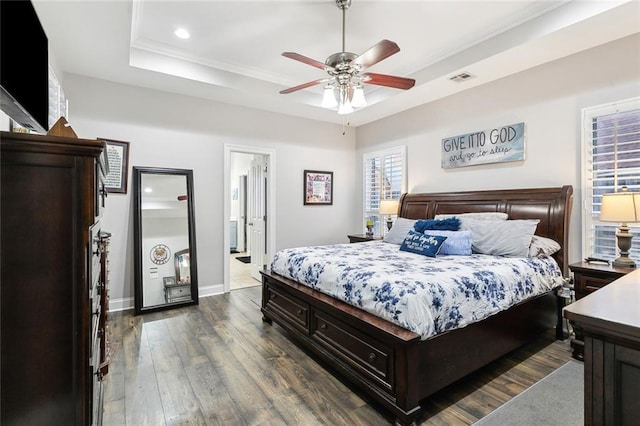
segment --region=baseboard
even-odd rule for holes
[[[127,310],[134,309],[135,304],[133,296],[128,298],[114,299],[110,299],[109,304],[109,311],[114,312]],[[207,286],[198,288],[198,293],[200,298],[222,294],[224,293],[224,285],[222,284]]]
[[[127,297],[129,298],[113,299],[109,299],[109,311],[112,312],[122,311],[132,309],[134,309],[134,297]]]
[[[218,284],[214,285],[207,286],[201,287],[199,287],[198,291],[199,297],[205,297],[217,295],[225,293],[224,292],[224,285],[222,284]]]

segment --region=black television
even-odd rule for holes
[[[40,133],[47,133],[48,127],[49,96],[48,91],[49,68],[48,63],[48,40],[33,5],[30,0],[14,0],[10,1],[0,0],[0,98],[2,111],[21,126]]]

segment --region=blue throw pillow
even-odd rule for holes
[[[443,236],[431,236],[422,234],[415,231],[409,231],[400,248],[401,251],[405,251],[432,257],[436,257],[436,255],[447,238]]]
[[[447,219],[437,220],[433,219],[427,220],[419,220],[415,223],[414,228],[417,232],[422,233],[426,230],[439,230],[458,231],[460,228],[460,220],[456,217],[452,217]]]
[[[472,255],[472,236],[471,231],[467,230],[459,231],[426,230],[425,230],[424,234],[428,236],[430,235],[443,236],[447,237],[447,239],[442,246],[438,254],[441,255]]]

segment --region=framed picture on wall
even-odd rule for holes
[[[109,172],[105,180],[105,186],[108,193],[118,193],[127,194],[129,149],[129,142],[119,141],[100,138],[106,142],[106,154],[109,165]]]
[[[304,170],[304,205],[333,205],[333,172],[325,171]]]

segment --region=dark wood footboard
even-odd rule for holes
[[[262,271],[263,291],[261,308],[265,321],[274,322],[286,330],[298,342],[318,356],[373,399],[391,411],[399,425],[412,425],[419,418],[421,400],[470,373],[526,343],[555,326],[557,321],[557,297],[551,292],[493,316],[481,322],[422,341],[419,335],[276,274]]]

